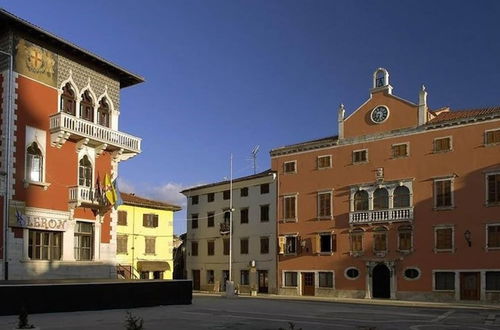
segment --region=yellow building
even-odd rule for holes
[[[172,279],[173,267],[173,213],[182,209],[178,206],[139,197],[134,194],[120,193],[124,203],[118,207],[117,238],[117,247],[116,254],[118,275],[124,278],[140,279]]]

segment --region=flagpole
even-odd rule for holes
[[[232,280],[232,221],[233,212],[232,197],[233,192],[232,185],[232,181],[233,177],[232,168],[233,156],[231,152],[230,159],[230,188],[229,209],[230,214],[229,221],[229,282],[233,281]]]

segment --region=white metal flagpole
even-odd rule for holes
[[[231,152],[230,159],[230,188],[229,209],[230,214],[229,221],[229,282],[233,281],[232,280],[232,227],[233,205],[232,200],[233,188],[232,190],[233,170],[232,168],[233,156]]]

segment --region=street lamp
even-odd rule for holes
[[[11,141],[12,127],[11,122],[13,105],[12,104],[13,67],[13,57],[11,53],[0,50],[0,54],[9,57],[8,86],[7,106],[6,113],[6,118],[5,157],[5,174],[5,190],[3,204],[3,265],[4,279],[8,281],[8,263],[7,259],[8,255],[7,253],[8,245],[8,229],[9,205],[11,182],[11,172],[10,168],[11,160]]]

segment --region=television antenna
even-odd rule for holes
[[[253,162],[253,166],[254,174],[256,174],[257,167],[256,165],[256,161],[258,150],[259,152],[260,145],[258,145],[254,147],[251,153],[252,155]]]

